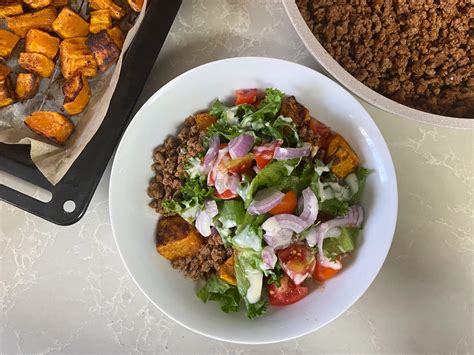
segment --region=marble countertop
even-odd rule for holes
[[[315,333],[285,343],[258,346],[229,344],[202,337],[176,324],[151,305],[129,277],[120,259],[113,240],[108,211],[108,186],[110,167],[106,170],[85,217],[73,226],[59,227],[6,204],[0,202],[0,353],[153,353],[194,354],[253,353],[270,354],[350,353],[467,353],[473,351],[473,213],[474,159],[473,132],[431,126],[400,118],[365,105],[386,139],[396,167],[399,186],[399,214],[396,232],[388,258],[376,280],[359,301],[338,319]],[[306,50],[293,29],[279,0],[254,1],[232,0],[183,0],[182,6],[141,98],[142,103],[162,85],[179,74],[198,65],[218,59],[237,56],[268,56],[286,59],[316,68],[317,64]]]

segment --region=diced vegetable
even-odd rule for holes
[[[64,144],[72,133],[74,129],[73,123],[66,117],[56,112],[34,112],[25,119],[24,123],[32,130],[36,133],[41,135],[60,145]]]
[[[87,36],[89,32],[89,23],[83,19],[80,15],[68,7],[64,7],[59,14],[52,24],[53,30],[64,39],[66,38],[70,38]]]
[[[321,122],[313,118],[312,117],[309,121],[309,126],[310,128],[317,137],[319,137],[319,144],[320,148],[325,149],[327,149],[329,141],[329,139],[332,133],[330,128]]]
[[[220,266],[217,273],[219,278],[224,281],[233,286],[237,285],[237,281],[236,279],[234,266],[235,264],[234,257],[232,256],[226,260],[225,263]]]
[[[177,258],[194,255],[199,252],[199,250],[203,243],[203,237],[198,233],[194,227],[182,218],[178,216],[172,216],[168,217],[162,217],[159,221],[157,231],[157,251],[164,257],[169,260],[173,260]]]
[[[122,49],[123,45],[124,45],[125,37],[121,29],[117,26],[107,30],[107,32],[111,38],[114,42],[116,46],[120,49]]]
[[[6,78],[10,73],[11,71],[9,67],[6,64],[0,63],[0,80],[2,80]]]
[[[47,78],[51,76],[53,72],[55,65],[53,61],[45,55],[38,53],[30,53],[22,52],[19,56],[18,62],[21,67],[26,70],[36,74],[42,77]]]
[[[291,118],[296,125],[301,125],[305,121],[309,120],[310,117],[309,112],[305,107],[298,102],[294,96],[284,97],[284,100],[282,101],[281,108],[279,114],[283,116]]]
[[[274,215],[287,213],[285,214],[293,214],[296,209],[297,203],[297,197],[296,193],[292,190],[291,190],[284,194],[284,195],[281,201],[275,207],[270,210],[270,214]]]
[[[15,97],[11,80],[9,76],[4,77],[6,78],[0,79],[0,107],[4,107],[14,103],[15,101]]]
[[[142,9],[144,4],[144,0],[127,0],[129,5],[130,5],[131,9],[136,12],[140,12]]]
[[[120,50],[105,30],[96,34],[90,35],[87,40],[87,45],[92,53],[98,65],[100,71],[106,71],[109,67],[115,63],[120,55]]]
[[[104,10],[99,10],[91,11],[90,16],[90,22],[89,29],[91,33],[95,34],[103,30],[107,30],[112,28],[112,20],[110,14],[110,12],[106,9],[102,9]]]
[[[88,80],[80,75],[71,78],[66,81],[63,87],[64,101],[63,106],[66,112],[70,115],[76,115],[80,113],[84,110],[88,103],[91,95]]]
[[[275,283],[268,284],[269,301],[271,305],[276,306],[284,306],[292,304],[297,302],[303,298],[308,294],[309,290],[307,287],[295,285],[288,277],[289,276],[284,275],[280,280],[280,287]]]
[[[118,20],[122,18],[125,14],[125,11],[111,0],[90,0],[90,7],[94,10],[98,10],[105,9],[109,10],[110,14],[113,19]]]
[[[62,41],[60,45],[60,57],[61,73],[65,79],[69,79],[77,75],[82,75],[89,78],[96,76],[97,72],[97,63],[93,55],[86,44],[87,37],[78,37],[76,38],[69,38]]]
[[[20,0],[4,0],[0,5],[0,18],[7,18],[13,16],[19,15],[23,13],[22,1]]]
[[[297,243],[291,245],[288,247],[279,251],[278,256],[282,268],[286,274],[296,285],[300,285],[314,270],[316,263],[316,259],[313,251],[305,245],[301,243]]]
[[[335,134],[330,137],[327,152],[327,156],[326,160],[332,163],[331,167],[331,171],[337,176],[341,178],[345,177],[357,168],[359,164],[359,158],[346,141],[340,134]]]
[[[202,112],[204,113],[198,113],[194,115],[195,120],[200,130],[204,131],[208,129],[208,127],[209,127],[216,122],[216,118],[208,113],[206,112]]]
[[[320,262],[318,257],[317,259],[316,265],[312,275],[313,279],[314,279],[320,282],[323,282],[335,276],[335,275],[341,270],[323,266]]]
[[[17,76],[15,92],[18,99],[23,100],[30,99],[38,92],[40,80],[35,74],[31,73],[19,73]]]
[[[257,98],[257,93],[258,93],[257,89],[242,89],[240,90],[236,90],[235,95],[235,105],[248,104],[253,104],[256,102]]]
[[[52,30],[52,24],[57,16],[57,12],[55,8],[51,6],[32,13],[23,14],[18,16],[8,18],[7,21],[8,27],[20,37],[25,37],[29,29],[35,28],[50,31]]]
[[[6,30],[0,29],[0,57],[7,58],[9,58],[12,52],[20,39],[17,35],[11,32]]]
[[[54,59],[59,49],[60,39],[49,34],[41,30],[35,29],[30,29],[27,33],[26,38],[25,51],[32,53],[40,53],[46,56],[51,59]]]
[[[23,0],[23,2],[33,9],[40,9],[48,6],[51,5],[52,1],[53,0]]]

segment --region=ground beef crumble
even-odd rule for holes
[[[200,131],[193,116],[189,116],[185,121],[183,126],[175,137],[169,136],[164,143],[156,148],[153,154],[153,159],[154,163],[152,166],[155,176],[150,182],[148,190],[148,195],[152,200],[149,205],[162,215],[167,215],[166,211],[162,208],[161,201],[174,198],[178,194],[181,187],[185,171],[185,166],[189,158],[193,157],[200,153],[203,149],[201,142],[204,132]]]
[[[201,248],[197,254],[173,260],[171,263],[172,267],[181,271],[187,276],[192,279],[200,279],[205,278],[210,274],[215,273],[218,268],[232,255],[232,248],[225,249],[221,237],[218,235],[213,235],[205,238],[205,243]]]
[[[437,114],[459,117],[474,118],[474,43],[473,30],[474,8],[470,0],[298,0],[297,4],[307,24],[316,37],[333,58],[355,77],[369,87],[393,100],[417,109]]]

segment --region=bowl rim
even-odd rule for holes
[[[296,32],[304,44],[306,48],[323,68],[339,83],[356,96],[384,111],[413,120],[434,125],[439,126],[461,129],[474,129],[474,118],[462,118],[439,115],[426,112],[406,106],[384,96],[373,90],[358,80],[342,67],[325,49],[310,30],[296,4],[295,0],[282,0],[283,5],[290,20]]]
[[[381,151],[388,156],[387,166],[389,170],[388,173],[393,180],[393,192],[394,196],[393,203],[393,225],[389,225],[387,231],[391,237],[385,254],[381,260],[379,268],[365,288],[347,307],[335,313],[332,317],[315,329],[309,329],[297,335],[285,337],[275,340],[254,341],[250,340],[241,341],[204,332],[185,323],[174,317],[156,303],[148,293],[141,286],[130,269],[126,261],[118,240],[116,229],[113,222],[114,219],[113,214],[114,196],[113,192],[118,181],[113,177],[121,174],[117,162],[121,149],[124,149],[124,143],[127,132],[135,126],[137,121],[134,119],[141,114],[142,110],[149,106],[163,92],[174,86],[175,82],[182,79],[190,73],[215,64],[225,62],[253,60],[268,60],[287,63],[313,71],[324,78],[332,81],[339,86],[351,96],[354,96],[338,83],[317,71],[304,65],[281,59],[266,57],[232,57],[206,63],[193,68],[186,71],[171,80],[152,94],[137,112],[122,137],[115,153],[111,170],[108,190],[109,196],[109,214],[114,241],[123,264],[128,274],[131,278],[136,286],[156,308],[170,319],[187,329],[203,336],[213,339],[230,343],[254,345],[274,344],[299,338],[314,332],[332,322],[341,316],[361,298],[373,283],[379,274],[385,262],[391,247],[395,233],[398,216],[398,182],[392,156],[384,138],[371,116],[363,106],[362,109],[366,111],[376,130],[382,139]]]

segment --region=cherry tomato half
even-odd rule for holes
[[[214,192],[215,197],[226,200],[228,199],[232,199],[238,196],[238,194],[231,192],[233,191],[227,190],[220,194],[216,191],[215,190],[215,194]]]
[[[340,270],[341,269],[338,270],[323,266],[320,263],[317,259],[316,264],[314,271],[312,275],[313,279],[314,279],[321,282],[325,281],[335,276]]]
[[[250,105],[256,102],[258,93],[257,89],[243,89],[239,90],[236,90],[235,95],[235,105],[246,104],[250,104]]]
[[[281,146],[283,142],[281,140],[277,140],[273,142],[263,146],[255,147],[253,151],[258,168],[263,169],[267,164],[271,162],[273,158],[274,152],[277,146]]]
[[[252,168],[252,166],[254,155],[251,153],[249,153],[244,156],[240,158],[229,160],[226,165],[226,169],[227,168],[229,172],[234,173],[240,174],[246,172]]]
[[[283,306],[295,303],[303,298],[308,294],[309,290],[307,287],[295,285],[285,274],[280,281],[280,288],[273,284],[268,285],[269,299],[270,304],[274,306]]]
[[[295,243],[279,251],[278,256],[281,266],[290,279],[297,285],[301,284],[315,269],[316,259],[313,252],[306,244],[300,243]]]
[[[271,214],[274,215],[286,213],[289,214],[293,214],[296,208],[297,204],[297,196],[295,192],[291,190],[284,195],[284,196],[280,203],[272,209],[270,211]]]

